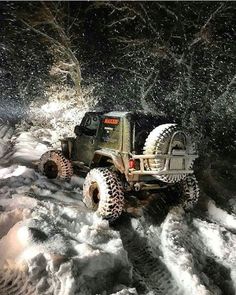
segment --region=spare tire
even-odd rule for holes
[[[64,156],[61,151],[53,150],[49,151],[48,151],[41,156],[39,165],[38,166],[39,171],[50,179],[59,179],[69,181],[71,178],[73,174],[73,168],[71,162],[67,159]]]
[[[163,155],[168,154],[170,144],[172,139],[172,146],[178,149],[184,149],[189,154],[194,154],[195,150],[194,146],[191,141],[190,137],[184,133],[178,130],[176,124],[162,124],[157,127],[153,130],[150,133],[146,140],[144,147],[144,155],[159,155],[157,154]],[[152,171],[165,171],[165,168],[167,159],[163,158],[155,158],[153,159],[149,159],[145,160],[145,169]],[[186,173],[180,173],[173,174],[168,174],[152,175],[157,179],[167,183],[175,183],[180,181],[186,177]],[[192,168],[193,163],[194,159],[189,157],[188,161],[186,158],[185,168],[188,170]]]

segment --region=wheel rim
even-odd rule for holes
[[[58,169],[57,164],[53,161],[50,160],[48,161],[44,164],[44,172],[46,176],[50,179],[53,179],[57,177],[58,175]]]
[[[100,195],[99,188],[97,182],[94,182],[90,185],[89,189],[89,193],[90,197],[92,200],[94,208],[97,209],[98,207],[98,206],[100,199]]]

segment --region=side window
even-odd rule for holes
[[[81,123],[82,130],[82,134],[89,136],[95,136],[99,125],[99,116],[95,114],[90,114],[86,116],[85,116]]]
[[[134,148],[137,153],[142,153],[144,147],[145,141],[149,133],[150,128],[149,126],[149,122],[147,122],[141,118],[137,121],[135,123],[135,137]]]

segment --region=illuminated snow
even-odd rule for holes
[[[157,294],[158,290],[166,295],[202,294],[221,294],[221,287],[231,294],[236,287],[235,283],[236,279],[235,236],[230,230],[235,230],[235,215],[230,213],[216,205],[212,200],[208,201],[204,219],[194,218],[178,207],[172,208],[159,225],[153,224],[145,220],[144,216],[138,219],[131,219],[131,226],[125,224],[120,227],[119,231],[109,227],[108,222],[100,219],[95,213],[88,211],[82,202],[81,188],[84,179],[74,175],[70,183],[63,183],[56,180],[49,180],[35,171],[31,159],[39,159],[41,153],[48,149],[52,140],[59,137],[54,131],[47,128],[30,127],[27,131],[22,127],[18,127],[13,150],[5,159],[5,166],[0,168],[0,207],[2,211],[0,218],[0,265],[6,270],[0,273],[0,278],[6,284],[17,275],[20,279],[15,282],[19,291],[28,284],[29,280],[34,283],[30,286],[42,295],[47,291],[62,295],[83,294],[139,294],[132,284],[140,281],[145,290],[142,294]],[[212,274],[207,271],[207,256],[229,270],[229,276],[226,282],[221,268],[216,267]],[[4,292],[5,288],[0,286],[0,291]],[[2,151],[7,149],[2,143]]]

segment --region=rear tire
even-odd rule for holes
[[[117,219],[121,214],[123,210],[124,204],[124,194],[121,183],[115,173],[106,168],[95,168],[90,171],[86,176],[83,188],[83,201],[87,207],[97,212],[103,218],[108,220],[111,222]]]
[[[38,166],[39,171],[50,179],[59,179],[63,180],[68,181],[70,180],[73,174],[73,168],[71,162],[67,159],[64,156],[61,151],[53,150],[45,153],[41,156],[39,165]]]

